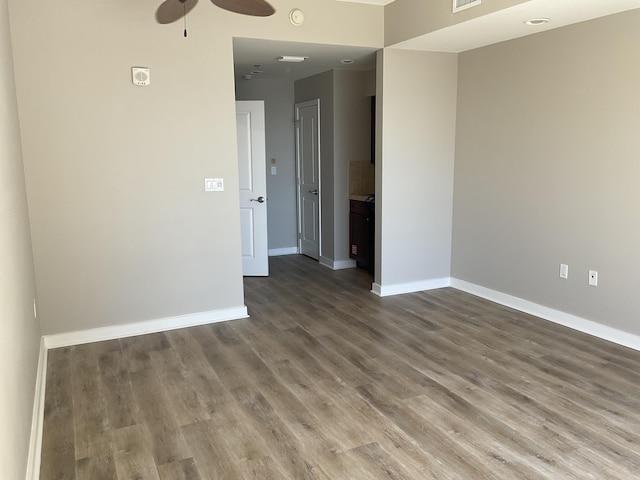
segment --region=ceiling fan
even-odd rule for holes
[[[233,12],[245,15],[265,17],[275,13],[275,9],[265,0],[210,0],[213,4],[223,9]],[[156,12],[156,21],[161,24],[166,24],[174,22],[184,17],[197,4],[198,0],[165,0],[158,8]]]

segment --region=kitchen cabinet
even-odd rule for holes
[[[349,230],[350,242],[350,258],[355,259],[358,267],[365,268],[372,274],[374,270],[374,258],[375,203],[371,201],[363,201],[350,199],[350,226]]]

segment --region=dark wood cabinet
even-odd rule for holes
[[[373,274],[374,261],[373,260],[374,255],[375,205],[373,202],[369,202],[354,200],[350,200],[350,258],[355,259],[358,267],[365,268]]]

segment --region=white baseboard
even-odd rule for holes
[[[276,256],[289,255],[298,254],[298,248],[296,247],[288,247],[284,248],[270,249],[268,251],[268,255],[271,256]]]
[[[333,261],[327,257],[321,256],[319,256],[318,260],[319,264],[328,268],[333,269]]]
[[[34,398],[28,459],[26,476],[26,480],[38,480],[40,477],[40,468],[42,444],[45,400],[47,361],[47,351],[43,336],[40,342],[40,346],[36,380]]]
[[[593,336],[636,350],[640,351],[640,336],[626,332],[558,310],[540,305],[523,299],[458,279],[452,278],[451,283],[452,287],[497,303],[544,319]]]
[[[351,259],[347,260],[342,260],[334,261],[327,257],[319,256],[319,263],[323,266],[327,267],[333,270],[338,270],[352,268],[356,268],[356,261]]]
[[[321,255],[318,259],[318,263],[324,267],[330,268],[332,270],[343,270],[346,268],[356,268],[356,261],[351,259],[347,260],[332,260],[328,257],[324,257]]]
[[[451,285],[451,279],[447,276],[446,278],[432,279],[414,282],[390,285],[381,285],[377,283],[373,283],[371,292],[381,297],[396,295],[400,294],[411,293],[447,287]]]
[[[103,327],[98,328],[43,336],[46,349],[68,346],[140,335],[218,322],[248,317],[247,306],[237,307],[184,315],[128,324]]]
[[[351,260],[347,260],[335,261],[333,263],[333,269],[336,270],[347,269],[357,267],[356,262],[357,261],[349,259]]]

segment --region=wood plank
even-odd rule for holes
[[[153,438],[146,425],[142,424],[138,424],[118,429],[113,431],[114,453],[114,461],[117,478],[122,479],[128,478],[133,479],[158,480],[159,477],[151,447],[153,443]]]
[[[48,353],[45,397],[43,434],[41,456],[45,461],[41,461],[40,478],[58,480],[75,478],[75,454],[72,391],[71,377],[72,373],[71,348],[52,349]]]
[[[130,374],[136,400],[143,413],[144,419],[151,435],[151,450],[157,465],[176,461],[192,457],[185,443],[184,439],[175,419],[172,406],[168,400],[159,377],[154,369],[143,369]]]

